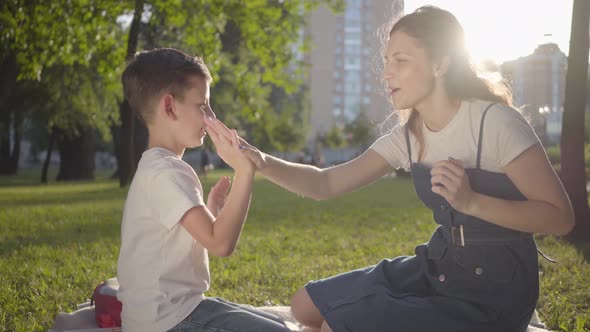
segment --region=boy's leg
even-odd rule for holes
[[[249,312],[256,315],[261,316],[268,319],[273,320],[279,323],[284,325],[284,321],[276,315],[256,309],[256,308],[250,305],[240,304],[234,303],[221,298],[214,298],[218,301],[221,302],[230,306],[234,306],[238,308]]]
[[[320,312],[315,305],[311,299],[305,287],[302,287],[295,293],[292,299],[291,306],[291,310],[295,319],[300,323],[306,326],[314,328],[319,330],[321,327],[324,320]]]
[[[191,314],[180,323],[170,330],[170,332],[211,332],[216,330],[231,332],[256,332],[260,331],[277,332],[291,332],[283,323],[252,312],[236,305],[214,298],[205,298]]]

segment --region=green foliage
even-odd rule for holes
[[[265,180],[257,178],[249,216],[235,254],[228,258],[211,257],[210,265],[212,284],[207,296],[220,296],[232,301],[257,305],[288,305],[293,293],[309,280],[326,277],[379,262],[384,257],[412,254],[415,245],[426,241],[435,226],[430,211],[419,202],[409,180],[385,178],[368,187],[337,199],[317,202],[289,193]],[[99,175],[100,182],[38,185],[38,171],[16,177],[0,177],[0,319],[0,331],[18,332],[45,331],[60,311],[70,312],[87,299],[96,285],[103,280],[116,275],[116,264],[120,243],[120,224],[126,189],[119,188],[118,183],[106,180],[107,174]],[[542,250],[558,260],[559,264],[548,264],[541,259],[539,314],[552,330],[578,332],[590,330],[590,265],[580,252],[568,243],[552,237],[542,237],[536,241]],[[231,173],[215,171],[202,181],[206,193],[219,176]]]
[[[587,258],[590,254],[590,246],[583,247],[578,250],[570,246],[564,246],[562,242],[553,237],[543,237],[537,243],[543,251],[553,257],[558,257],[558,264],[552,264],[540,258],[541,288],[541,293],[539,301],[540,314],[548,325],[563,331],[582,332],[590,330],[590,288],[579,286],[583,284],[589,285],[590,280],[587,280],[590,266]]]
[[[364,111],[361,111],[357,117],[352,121],[346,124],[344,128],[344,133],[347,138],[349,144],[355,146],[359,146],[364,147],[374,140],[372,133],[372,129],[373,127],[366,114]]]
[[[326,145],[332,148],[337,148],[342,147],[345,145],[346,141],[344,137],[344,133],[342,129],[338,126],[334,125],[325,135],[324,140]]]
[[[304,143],[305,133],[300,126],[297,125],[293,120],[291,114],[285,113],[280,116],[278,121],[275,124],[273,130],[273,141],[275,149],[281,152],[290,151],[294,151],[301,147]]]
[[[309,47],[308,41],[302,38],[301,30],[307,13],[322,2],[337,10],[342,10],[344,0],[284,1],[177,0],[173,1],[149,0],[145,2],[138,49],[161,47],[175,47],[204,58],[210,68],[218,88],[212,91],[213,103],[225,118],[234,118],[239,125],[264,130],[255,136],[265,136],[264,132],[273,129],[252,124],[262,118],[274,122],[273,116],[261,116],[267,112],[272,112],[268,100],[272,86],[280,87],[290,95],[301,85],[305,68],[301,59],[294,51],[305,52]],[[120,74],[123,68],[129,27],[121,23],[124,19],[133,16],[135,1],[102,1],[98,0],[29,2],[24,0],[5,0],[0,8],[0,43],[0,59],[10,55],[16,56],[20,80],[39,82],[46,94],[44,98],[32,99],[45,108],[39,113],[30,113],[46,122],[49,127],[55,126],[74,137],[79,129],[89,124],[98,130],[106,141],[110,139],[110,125],[119,121],[117,104],[121,97]],[[286,122],[275,125],[281,132],[278,136],[285,137]]]
[[[104,50],[111,49],[115,46],[116,28],[116,18],[123,13],[126,8],[127,3],[123,1],[116,2],[93,0],[71,1],[66,0],[33,2],[21,0],[7,0],[2,3],[0,18],[0,24],[3,28],[3,32],[0,36],[1,47],[0,55],[15,54],[20,68],[19,75],[21,79],[41,80],[45,69],[57,65],[65,66],[74,65],[89,66],[92,59],[98,55],[102,58],[108,60],[117,54],[107,54]],[[112,61],[104,66],[100,66],[100,70],[109,70],[112,66]]]
[[[553,164],[557,164],[561,162],[560,158],[560,147],[557,145],[553,145],[555,146],[550,146],[545,148],[548,158],[552,165]]]
[[[1,36],[0,57],[16,56],[19,81],[38,88],[26,98],[32,106],[27,108],[31,115],[45,122],[48,128],[57,127],[70,136],[77,136],[79,129],[89,124],[98,129],[105,140],[110,138],[109,126],[112,120],[117,118],[116,100],[120,97],[119,73],[122,63],[123,48],[119,40],[121,29],[115,19],[126,11],[126,2],[87,1],[69,1],[33,2],[21,0],[7,0],[2,6],[0,12],[0,25],[6,28]]]
[[[545,150],[549,159],[549,160],[556,170],[559,171],[561,168],[561,161],[560,146],[554,145],[555,146],[546,147]],[[586,174],[590,174],[590,144],[586,143],[584,146],[584,160],[586,168]]]

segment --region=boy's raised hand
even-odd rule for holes
[[[206,125],[206,130],[215,146],[218,154],[225,162],[237,172],[254,172],[255,166],[251,160],[246,155],[239,142],[239,138],[235,130],[231,130],[227,133],[223,132],[219,126],[215,126],[215,123],[219,121],[207,117],[205,121]]]
[[[229,177],[225,176],[220,178],[216,184],[210,189],[207,199],[207,207],[212,214],[216,217],[218,216],[225,203],[225,199],[230,187],[231,182]]]
[[[265,166],[266,162],[264,158],[264,154],[259,150],[255,147],[243,139],[241,137],[237,136],[240,148],[244,153],[256,167],[259,170]],[[217,119],[206,119],[207,128],[212,128],[217,134],[225,137],[226,139],[231,140],[234,135],[235,130],[229,129],[224,123]]]

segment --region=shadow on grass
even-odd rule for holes
[[[48,192],[15,194],[5,198],[0,195],[0,208],[18,206],[48,205],[57,204],[67,204],[86,203],[117,199],[123,200],[127,189],[125,188],[114,187],[110,188],[103,188],[84,191],[60,192],[56,191],[52,192]]]
[[[99,240],[110,239],[114,241],[119,241],[120,237],[120,220],[114,221],[99,221],[101,222],[92,221],[81,223],[70,223],[59,225],[52,224],[52,227],[40,227],[36,233],[24,236],[20,235],[13,236],[9,238],[5,238],[0,235],[0,257],[8,257],[14,252],[30,246],[49,246],[53,247],[68,246],[88,243]]]
[[[47,176],[48,180],[48,183],[41,183],[41,171],[40,167],[33,167],[35,168],[19,169],[17,175],[0,175],[0,188],[7,187],[38,186],[36,185],[43,186],[61,183],[69,183],[55,180],[58,172],[57,168],[50,168]],[[72,183],[80,182],[81,183],[106,181],[110,180],[114,170],[106,169],[96,169],[93,180],[89,180],[73,181]]]
[[[586,262],[590,262],[590,210],[587,210],[585,214],[577,217],[576,224],[572,232],[569,233],[566,237],[569,243],[576,247],[576,248],[583,256]]]
[[[590,262],[590,243],[588,242],[575,242],[571,243],[576,247],[576,249],[581,253],[584,258],[584,259],[586,262]]]

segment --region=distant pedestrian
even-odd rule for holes
[[[211,167],[209,152],[207,147],[204,147],[201,152],[200,157],[200,166],[201,173],[204,178],[207,178],[207,175]]]

